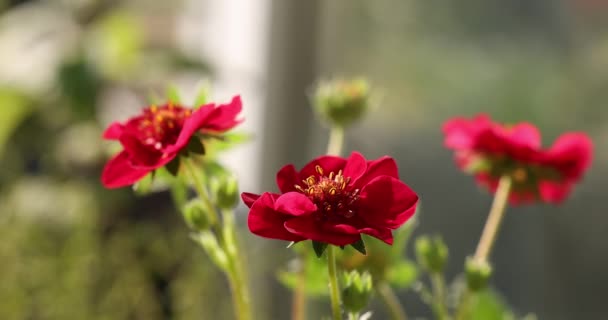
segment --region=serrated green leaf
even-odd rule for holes
[[[186,150],[190,153],[192,153],[200,155],[204,155],[205,153],[205,148],[203,144],[199,138],[195,136],[190,139],[186,148]]]
[[[171,85],[167,87],[166,92],[166,96],[169,102],[170,102],[174,104],[181,104],[181,97],[180,99],[179,91],[177,87],[173,85]]]
[[[418,277],[418,271],[416,266],[413,262],[406,260],[402,260],[398,262],[393,264],[388,268],[386,276],[386,280],[392,285],[396,287],[405,289],[409,287],[414,284]]]
[[[312,245],[316,255],[319,259],[322,256],[328,245],[327,243],[320,242],[316,241],[312,241]]]
[[[170,174],[174,176],[177,176],[180,166],[180,156],[176,157],[165,166],[165,167]]]
[[[361,239],[356,242],[351,244],[352,247],[362,254],[365,255],[367,254],[365,246],[365,244],[362,239]]]

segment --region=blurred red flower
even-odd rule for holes
[[[512,204],[533,202],[538,200],[549,203],[559,203],[567,197],[575,183],[580,179],[591,164],[593,147],[590,138],[584,133],[575,132],[562,134],[549,149],[542,149],[540,133],[535,126],[525,122],[509,126],[494,122],[486,115],[479,115],[473,119],[455,118],[448,120],[443,127],[446,147],[455,151],[456,162],[462,169],[475,175],[477,182],[495,192],[500,176],[510,175],[512,179],[512,187],[510,198]]]
[[[360,153],[354,152],[347,158],[332,156],[322,156],[310,162],[299,173],[292,164],[284,167],[277,173],[277,183],[281,194],[267,193],[261,195],[242,193],[242,199],[249,208],[248,225],[252,233],[263,237],[297,242],[308,239],[319,242],[342,246],[355,243],[361,239],[360,234],[368,234],[390,244],[394,241],[391,230],[399,228],[414,214],[419,197],[405,184],[399,180],[397,165],[393,159],[387,156],[368,162]]]
[[[221,105],[207,104],[196,110],[170,103],[160,106],[152,106],[145,108],[141,114],[130,119],[124,123],[114,122],[107,128],[103,135],[104,139],[120,141],[124,149],[107,163],[103,170],[101,178],[102,184],[108,188],[116,188],[130,185],[141,179],[149,173],[168,164],[173,160],[188,146],[192,139],[200,139],[197,134],[211,134],[224,132],[232,128],[243,120],[236,119],[242,108],[240,96],[235,96],[229,104]]]

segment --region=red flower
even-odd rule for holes
[[[101,179],[104,186],[108,188],[116,188],[131,185],[144,177],[150,172],[166,165],[178,156],[188,145],[192,138],[197,139],[196,134],[213,133],[222,133],[232,128],[242,121],[236,119],[242,108],[240,96],[235,96],[229,104],[223,105],[207,104],[195,110],[170,103],[160,106],[151,106],[143,110],[142,114],[130,119],[125,123],[114,122],[105,131],[103,137],[110,140],[118,140],[122,145],[124,149],[109,161],[103,169]]]
[[[284,167],[277,173],[277,184],[282,194],[266,193],[259,195],[243,192],[242,199],[249,208],[248,225],[252,233],[263,237],[297,242],[308,239],[315,241],[342,246],[355,243],[361,239],[360,234],[369,234],[389,244],[393,242],[392,230],[397,229],[415,213],[418,197],[408,186],[399,180],[397,165],[391,157],[383,157],[377,160],[368,161],[360,154],[354,151],[348,159],[334,156],[322,156],[309,163],[298,173],[292,164]]]
[[[480,115],[472,119],[455,118],[446,122],[443,127],[446,147],[455,150],[456,163],[464,170],[474,174],[479,183],[494,192],[501,176],[509,174],[512,178],[512,191],[510,195],[510,202],[515,204],[532,202],[539,200],[550,203],[559,203],[567,197],[572,187],[583,175],[592,162],[592,142],[585,133],[568,133],[561,135],[549,149],[542,149],[540,134],[537,128],[527,122],[508,126],[493,122],[487,115]]]

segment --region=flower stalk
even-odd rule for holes
[[[329,279],[330,297],[331,301],[332,313],[333,320],[342,320],[341,314],[340,297],[340,293],[338,283],[336,262],[335,253],[335,249],[333,245],[329,245],[326,250],[327,256],[328,271]]]
[[[229,281],[236,319],[241,320],[251,320],[251,315],[249,295],[247,281],[241,260],[242,254],[239,253],[238,245],[236,237],[234,214],[232,210],[226,209],[221,210],[222,218],[222,227],[215,226],[214,231],[204,231],[199,233],[200,240],[198,242],[213,259],[216,264],[226,275]],[[218,214],[216,208],[211,201],[207,189],[197,171],[198,170],[193,160],[189,159],[185,162],[188,175],[192,178],[192,182],[198,196],[205,208],[214,216],[216,221]]]
[[[512,179],[509,175],[505,175],[500,178],[499,182],[488,218],[485,225],[473,259],[476,263],[483,263],[487,262],[498,233],[501,223],[505,215],[507,204],[512,183]]]
[[[407,316],[405,311],[403,307],[400,303],[397,296],[392,289],[386,282],[382,281],[377,286],[377,291],[380,297],[388,308],[388,310],[391,316],[391,319],[396,320],[407,320]]]

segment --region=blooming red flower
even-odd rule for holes
[[[444,123],[445,146],[454,150],[457,164],[466,171],[474,174],[478,183],[494,192],[501,176],[510,175],[512,179],[512,190],[510,194],[510,202],[514,204],[533,202],[539,200],[550,203],[559,203],[567,197],[575,183],[580,180],[591,163],[593,145],[587,134],[575,132],[562,134],[548,150],[541,147],[541,138],[538,129],[529,123],[520,123],[510,126],[504,125],[494,122],[486,115],[480,115],[472,119],[454,118]]]
[[[217,106],[213,103],[202,106],[196,110],[170,103],[160,106],[152,106],[145,108],[141,114],[130,119],[124,123],[114,122],[104,131],[103,138],[111,140],[118,140],[122,145],[124,149],[109,161],[103,169],[101,180],[104,186],[108,188],[116,188],[130,185],[141,179],[149,173],[168,164],[182,153],[193,139],[199,139],[196,134],[215,134],[224,132],[232,128],[243,120],[236,119],[242,108],[240,96],[235,96],[229,104]]]
[[[368,234],[390,244],[394,241],[391,230],[397,229],[413,215],[416,209],[418,197],[408,186],[399,180],[397,165],[391,157],[384,157],[368,162],[360,153],[354,152],[347,158],[332,156],[322,156],[310,162],[299,173],[292,164],[284,167],[277,173],[277,184],[282,194],[266,193],[259,195],[243,192],[242,199],[249,208],[248,225],[252,233],[263,237],[297,242],[308,239],[319,242],[343,246],[354,243],[361,240],[360,234]]]

